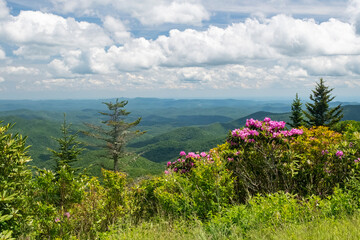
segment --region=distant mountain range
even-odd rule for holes
[[[139,129],[148,131],[144,135],[128,144],[128,149],[143,156],[135,161],[128,159],[123,167],[135,175],[140,175],[148,173],[155,173],[164,169],[163,163],[177,157],[180,151],[206,151],[224,142],[227,134],[230,130],[244,126],[246,119],[252,118],[262,120],[266,117],[276,120],[289,121],[290,103],[274,103],[234,100],[192,100],[148,99],[137,98],[130,101],[128,110],[132,112],[129,116],[128,122],[140,116],[142,119]],[[27,144],[31,146],[29,152],[33,159],[32,165],[50,168],[55,164],[47,148],[57,149],[56,141],[52,137],[60,137],[60,125],[63,120],[63,113],[66,112],[67,121],[73,124],[72,128],[74,132],[85,129],[83,122],[100,124],[103,117],[97,112],[104,111],[105,106],[98,100],[35,101],[8,101],[0,100],[0,121],[16,123],[12,131],[28,136]],[[87,150],[79,164],[84,167],[95,163],[98,172],[104,159],[96,154],[100,150],[94,144],[94,140],[79,134],[79,141],[84,142]],[[344,112],[344,120],[351,120],[360,121],[360,105],[343,104]]]

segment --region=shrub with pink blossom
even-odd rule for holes
[[[249,194],[265,193],[278,191],[280,190],[291,191],[293,186],[291,175],[296,171],[296,167],[293,163],[294,156],[288,151],[289,147],[289,143],[291,139],[295,138],[303,133],[303,129],[297,129],[285,130],[286,123],[282,121],[273,121],[267,117],[262,121],[251,119],[247,120],[244,128],[240,128],[229,132],[227,139],[226,144],[220,147],[219,150],[226,161],[228,169],[232,172],[236,180],[236,190],[239,201],[245,201]]]

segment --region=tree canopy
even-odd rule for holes
[[[305,122],[309,127],[314,126],[327,126],[331,127],[342,119],[343,115],[343,110],[341,104],[333,108],[329,108],[329,103],[334,100],[335,97],[330,94],[334,89],[329,87],[325,85],[325,81],[320,77],[320,81],[317,83],[315,88],[310,95],[311,102],[306,103],[306,110],[308,111],[303,111],[306,118]]]

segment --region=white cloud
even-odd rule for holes
[[[91,67],[95,72],[104,73],[108,73],[120,70],[129,71],[133,71],[150,68],[156,66],[161,62],[165,60],[165,56],[163,55],[162,50],[156,43],[154,44],[151,40],[147,40],[143,38],[137,38],[127,43],[123,46],[118,47],[114,46],[110,47],[106,52],[104,49],[95,48],[91,49],[90,59],[90,63]]]
[[[7,8],[5,0],[0,0],[0,20],[9,17],[9,9]]]
[[[283,15],[278,15],[269,19],[265,19],[261,22],[256,19],[248,19],[244,22],[231,25],[226,28],[211,26],[206,31],[199,31],[188,29],[183,31],[171,30],[168,36],[160,36],[155,40],[147,40],[143,38],[132,39],[122,46],[112,46],[106,51],[101,48],[93,48],[90,57],[91,68],[95,71],[105,73],[121,70],[133,71],[150,68],[157,66],[180,67],[198,65],[221,65],[245,63],[251,61],[276,61],[285,58],[311,58],[320,56],[347,55],[360,55],[360,36],[357,36],[351,24],[332,19],[318,24],[313,20],[302,20]]]
[[[20,48],[13,53],[19,55],[28,56],[31,58],[48,58],[49,56],[58,54],[60,50],[74,48],[87,49],[91,47],[100,46],[104,47],[113,43],[113,42],[106,34],[102,28],[95,24],[84,22],[79,22],[71,18],[65,18],[56,15],[34,11],[22,11],[19,15],[4,21],[0,24],[0,39],[20,46]]]
[[[347,12],[349,14],[350,18],[350,20],[354,25],[356,29],[357,34],[359,34],[360,36],[360,0],[350,0],[348,5]]]
[[[346,80],[346,86],[358,86],[360,71],[360,35],[356,33],[357,19],[360,0],[352,0],[349,9],[350,22],[332,18],[318,22],[312,19],[301,19],[281,14],[267,18],[265,14],[253,14],[258,17],[238,21],[229,25],[189,28],[184,30],[172,29],[167,34],[147,39],[141,36],[143,31],[165,32],[171,24],[158,27],[153,26],[166,23],[200,24],[211,15],[205,8],[215,1],[208,2],[196,0],[181,1],[161,0],[128,1],[92,0],[51,0],[71,17],[73,13],[97,16],[103,21],[96,24],[63,17],[58,15],[36,11],[23,11],[17,16],[10,16],[3,0],[0,0],[0,10],[5,9],[6,18],[0,19],[0,45],[8,52],[12,51],[16,55],[8,54],[0,47],[0,59],[5,59],[6,64],[14,66],[0,67],[0,75],[6,79],[6,85],[25,91],[31,91],[35,89],[65,89],[82,91],[87,89],[122,90],[150,90],[155,92],[160,89],[182,90],[187,89],[199,90],[214,89],[219,90],[250,89],[300,89],[312,85],[313,81],[322,77],[339,86]],[[287,5],[288,0],[265,2],[275,8]],[[240,5],[237,1],[228,0],[231,4]],[[254,6],[260,1],[254,0]],[[22,77],[31,74],[31,78]],[[140,26],[139,22],[148,27]],[[331,1],[332,7],[335,1]]]
[[[132,14],[138,19],[139,19],[142,24],[147,25],[155,25],[165,23],[174,23],[189,24],[200,25],[203,20],[209,20],[210,15],[202,5],[186,2],[174,2],[169,3],[160,5],[155,5],[147,11],[142,11],[139,13]]]
[[[121,0],[117,1],[107,0],[53,0],[51,1],[54,5],[54,9],[66,13],[76,13],[82,15],[97,15],[104,16],[103,9],[106,9],[105,14],[106,15],[111,12],[115,15],[130,15],[134,18],[138,19],[143,25],[156,25],[166,23],[191,24],[198,25],[204,20],[208,20],[210,16],[209,12],[205,8],[198,0],[185,0],[179,1],[175,0],[151,0],[133,1]],[[109,11],[110,8],[113,11]]]
[[[118,43],[123,43],[130,39],[131,35],[130,32],[127,31],[126,27],[122,21],[111,16],[106,16],[103,22],[104,27],[108,32],[109,30],[110,34],[117,44]]]
[[[343,76],[349,74],[349,68],[348,70],[347,65],[351,60],[351,58],[347,56],[329,56],[325,57],[313,57],[305,60],[301,60],[300,63],[309,73],[310,75],[321,76]]]
[[[2,77],[0,77],[0,83],[5,82],[5,79]]]
[[[8,66],[0,68],[0,73],[3,73],[11,75],[37,75],[40,73],[38,69],[29,67],[21,66]]]
[[[6,55],[3,49],[0,47],[0,60],[7,58],[6,57]]]

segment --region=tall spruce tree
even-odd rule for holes
[[[68,171],[72,171],[74,170],[71,166],[70,164],[78,160],[78,156],[83,150],[84,149],[80,147],[80,143],[77,139],[77,133],[73,134],[70,133],[70,130],[71,124],[68,124],[66,120],[66,116],[64,113],[64,118],[63,123],[60,128],[62,134],[60,138],[54,138],[58,143],[58,150],[48,149],[52,153],[54,158],[55,158],[56,164],[56,170],[55,168],[56,174],[63,167],[67,168]]]
[[[308,120],[304,120],[309,127],[314,126],[327,126],[331,127],[342,119],[343,115],[343,110],[341,104],[333,108],[329,108],[329,103],[336,97],[332,97],[330,93],[334,88],[329,89],[325,84],[324,80],[321,77],[320,80],[317,84],[315,88],[310,95],[310,99],[313,103],[306,103],[306,107],[307,111],[302,111]]]
[[[131,131],[130,129],[136,126],[141,122],[141,118],[129,123],[124,120],[127,115],[131,114],[123,108],[128,104],[128,101],[123,101],[119,102],[117,98],[115,103],[109,102],[103,102],[107,107],[109,111],[107,112],[99,112],[108,118],[108,119],[101,122],[106,126],[98,126],[86,123],[87,126],[93,130],[90,132],[86,132],[86,134],[95,138],[101,140],[106,143],[103,147],[105,147],[109,152],[114,164],[113,168],[114,172],[119,170],[119,160],[126,155],[125,147],[128,141],[133,138],[140,135],[146,133],[139,130]]]
[[[292,121],[288,124],[292,127],[295,128],[301,127],[300,126],[304,125],[304,122],[302,108],[302,104],[300,98],[298,97],[298,93],[296,93],[296,97],[293,101],[291,108],[292,112],[291,113],[290,120]]]

